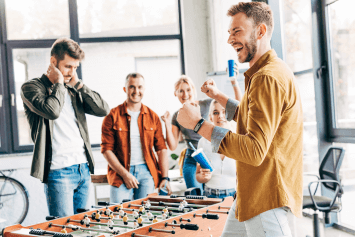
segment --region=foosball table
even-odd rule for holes
[[[210,236],[219,237],[222,232],[233,200],[232,196],[224,199],[220,199],[195,196],[178,197],[174,196],[160,196],[153,194],[145,198],[120,204],[110,205],[107,203],[102,203],[93,210],[80,213],[72,216],[50,220],[51,221],[25,227],[19,224],[7,227],[3,231],[3,237],[47,236],[60,237],[113,236],[130,236],[134,237],[157,236]]]

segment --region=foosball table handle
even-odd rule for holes
[[[191,230],[198,230],[199,228],[200,227],[196,224],[180,224],[180,228],[182,229]]]
[[[56,216],[46,216],[46,219],[47,221],[57,219],[60,217]]]
[[[196,213],[192,216],[195,218],[196,216],[201,217],[204,219],[206,218],[209,219],[214,219],[218,220],[219,219],[219,215],[217,214],[200,214],[196,215]]]
[[[90,209],[81,208],[77,208],[77,212],[79,213],[88,212],[89,210]]]

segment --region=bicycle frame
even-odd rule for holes
[[[0,186],[0,207],[1,205],[1,198],[5,196],[11,196],[16,194],[17,192],[15,188],[14,188],[14,192],[12,193],[8,193],[4,194],[2,193],[4,188],[7,183],[9,183],[14,187],[14,185],[10,182],[5,182],[9,179],[8,178],[14,170],[3,170],[1,171],[0,169],[0,172],[1,176],[5,177],[5,181],[3,185],[2,186],[1,188]],[[11,173],[8,175],[6,175],[2,172],[4,171],[8,171]]]

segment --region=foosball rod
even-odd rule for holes
[[[202,217],[203,219],[207,218],[208,219],[217,219],[215,220],[219,219],[219,215],[217,214],[196,214],[196,212],[193,216],[194,218],[197,217]]]
[[[232,207],[222,206],[218,206],[218,209],[230,209]]]
[[[86,228],[78,226],[70,226],[54,224],[50,223],[49,226],[49,227],[53,226],[57,227],[61,227],[64,228],[62,227],[70,228],[72,229],[73,227],[78,229],[79,230],[84,230],[98,232],[113,234],[119,234],[119,231],[112,231],[99,229],[91,228]]]
[[[215,210],[211,210],[207,209],[206,212],[207,213],[211,212],[214,213],[229,214],[229,211],[225,211]]]
[[[150,209],[149,210],[153,209],[156,210],[162,210],[166,208],[162,206],[152,206],[148,208]],[[177,212],[181,212],[180,209],[176,208],[170,208],[172,207],[168,208],[168,210],[174,211]],[[140,207],[140,205],[130,204],[129,203],[129,207],[131,206],[136,207]],[[186,209],[188,211],[194,211],[190,209],[192,208],[190,207],[191,208],[186,208],[185,206],[184,210]]]
[[[154,237],[152,236],[142,235],[134,233],[133,234],[132,232],[131,237]]]
[[[166,222],[165,225],[165,227],[169,226],[176,227],[180,227],[180,229],[193,230],[198,230],[199,228],[200,227],[196,224],[182,224],[170,223]]]
[[[179,206],[181,204],[179,203],[163,202],[162,201],[158,202],[150,201],[151,204],[156,204],[160,206],[164,206],[175,205]],[[199,207],[204,208],[202,207],[207,207],[208,205],[193,204],[192,202],[192,204],[188,203],[187,207]],[[142,201],[142,204],[145,204],[146,202],[147,201]]]
[[[163,232],[168,233],[175,234],[175,231],[173,230],[167,230],[161,229],[157,229],[150,227],[149,230],[149,232],[155,231],[158,232]]]
[[[66,233],[61,233],[55,232],[39,229],[31,229],[29,232],[29,234],[34,235],[46,235],[44,234],[53,235],[55,237],[74,237],[70,234]]]

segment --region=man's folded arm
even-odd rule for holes
[[[32,81],[23,84],[21,88],[21,97],[25,105],[34,113],[46,119],[50,120],[54,120],[58,118],[62,109],[64,104],[65,88],[63,84],[57,83],[53,85],[52,92],[48,96],[47,90],[44,86],[34,81]]]

